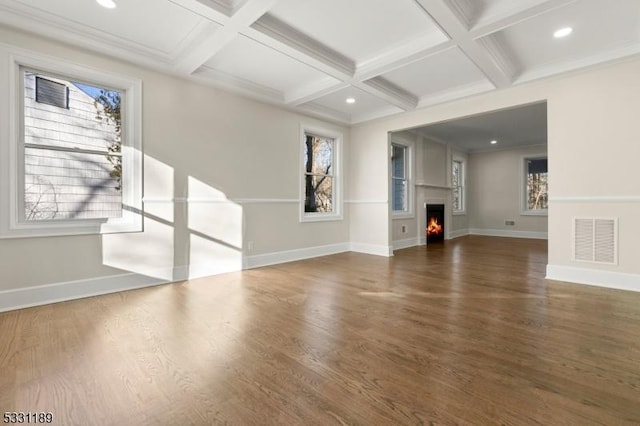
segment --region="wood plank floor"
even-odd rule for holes
[[[0,411],[52,411],[55,425],[196,425],[219,424],[254,425],[328,425],[332,424],[399,425],[412,424],[607,425],[640,424],[640,294],[543,280],[547,241],[469,236],[436,245],[400,250],[392,259],[348,253],[176,284],[79,300],[0,314]]]

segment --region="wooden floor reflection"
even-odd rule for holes
[[[0,411],[52,411],[55,424],[170,425],[178,424],[299,425],[355,424],[372,425],[437,424],[592,425],[640,424],[640,294],[544,280],[547,241],[469,236],[430,246],[398,250],[393,258],[347,253],[153,288],[102,296],[0,314]]]

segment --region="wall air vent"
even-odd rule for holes
[[[585,262],[609,264],[617,264],[618,259],[618,247],[617,234],[618,222],[617,218],[574,218],[573,225],[573,260]]]
[[[59,83],[36,75],[36,97],[35,95],[36,102],[67,109],[69,108],[69,89],[65,84]]]

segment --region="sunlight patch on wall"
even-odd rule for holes
[[[174,257],[174,215],[173,188],[174,172],[173,168],[145,154],[144,161],[144,175],[145,209],[144,213],[135,208],[130,213],[144,216],[144,232],[110,234],[102,236],[103,256],[103,264],[126,271],[169,281],[173,281]]]
[[[190,270],[189,277],[192,278],[242,270],[243,213],[242,206],[230,201],[223,192],[193,177],[188,177],[188,226],[190,233]]]
[[[242,268],[242,252],[235,248],[230,247],[215,241],[192,234],[190,237],[190,259],[189,278],[196,278],[229,272],[240,271]]]
[[[103,255],[103,263],[108,266],[160,279],[172,280],[173,276],[174,250],[174,231],[172,226],[144,217],[144,232],[138,233],[107,234],[102,237]]]
[[[169,222],[174,222],[174,205],[173,201],[174,193],[174,173],[173,168],[145,154],[144,165],[144,212]]]

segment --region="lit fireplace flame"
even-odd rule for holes
[[[436,217],[431,217],[427,226],[426,231],[428,236],[436,236],[441,234],[442,232],[442,225],[438,223],[438,218]]]

